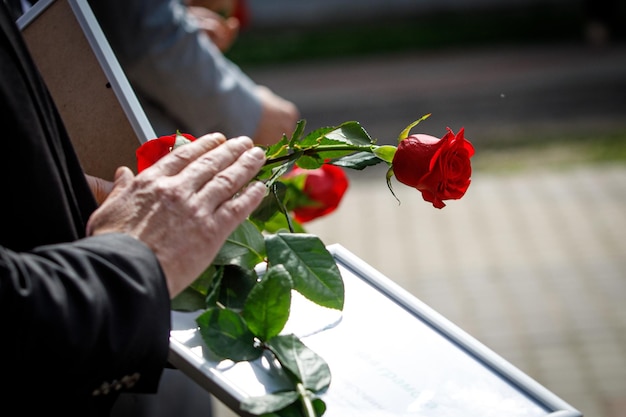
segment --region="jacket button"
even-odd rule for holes
[[[140,378],[140,374],[139,373],[135,373],[133,374],[124,376],[121,380],[121,384],[122,384],[127,388],[132,388],[137,382]]]

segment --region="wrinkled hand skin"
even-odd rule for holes
[[[184,146],[179,147],[136,176],[126,167],[118,168],[112,190],[108,197],[89,219],[86,233],[93,236],[108,233],[125,233],[140,240],[153,250],[163,269],[172,298],[193,282],[212,261],[226,239],[240,223],[244,221],[259,204],[265,194],[265,186],[257,181],[247,186],[265,162],[265,155],[262,149],[254,146],[251,138],[241,137],[228,140],[221,134],[210,134]]]

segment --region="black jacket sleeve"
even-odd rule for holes
[[[26,253],[18,253],[0,247],[0,327],[3,331],[0,356],[5,362],[3,376],[11,381],[11,385],[28,386],[32,392],[61,390],[63,398],[71,393],[85,397],[109,394],[108,390],[115,391],[136,390],[150,392],[155,391],[167,356],[170,322],[170,308],[168,292],[163,274],[154,254],[138,240],[122,234],[110,234],[83,239],[72,243],[43,246]]]

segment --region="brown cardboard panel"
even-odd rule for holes
[[[140,142],[106,77],[67,1],[55,1],[23,29],[23,35],[59,109],[81,162],[86,173],[112,180],[116,167],[123,165],[135,170],[135,149],[139,146]]]

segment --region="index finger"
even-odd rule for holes
[[[202,188],[216,177],[224,173],[224,171],[240,160],[241,156],[255,147],[253,141],[248,137],[237,137],[229,140],[217,147],[201,155],[195,160],[182,170],[176,180],[182,182],[181,185],[189,186],[192,190],[197,191]],[[256,174],[256,172],[252,172],[250,175]]]
[[[226,137],[220,133],[211,133],[198,138],[194,141],[174,149],[157,161],[151,166],[142,171],[143,173],[171,176],[178,174],[186,167],[201,156],[226,142]]]

